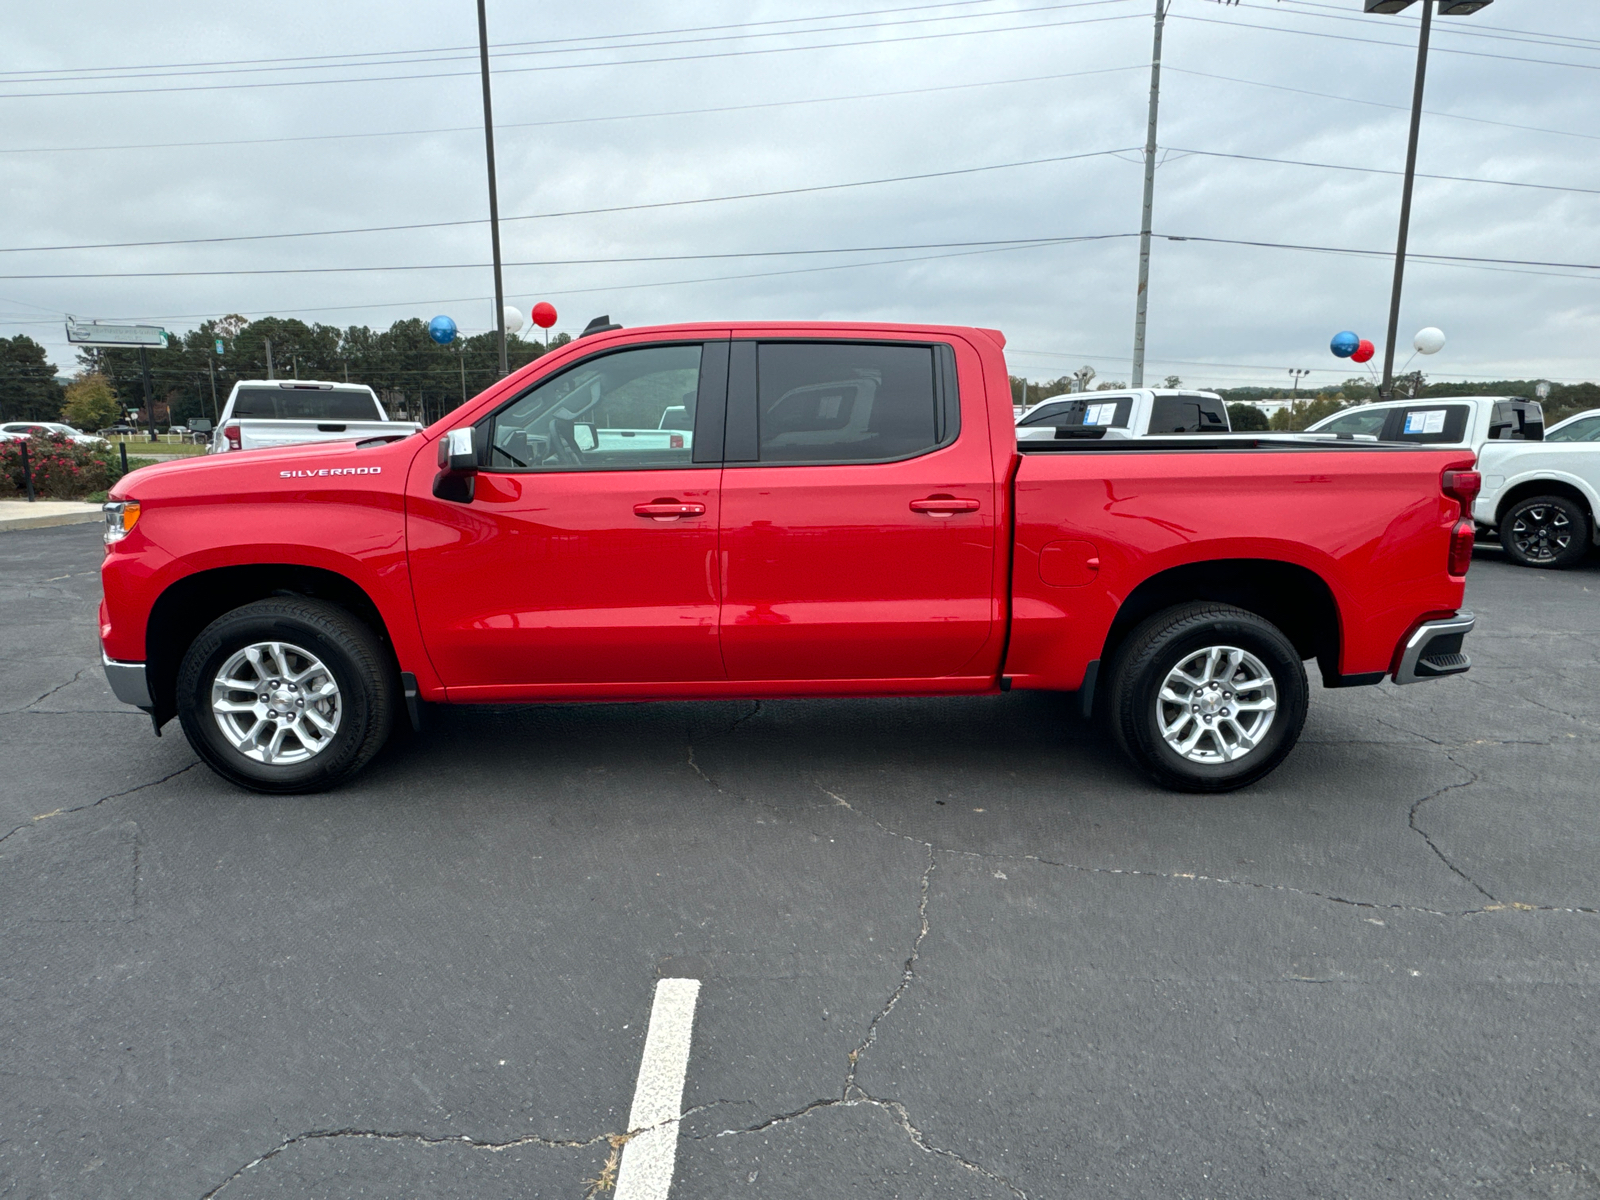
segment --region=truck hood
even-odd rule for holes
[[[246,490],[262,480],[280,478],[280,470],[343,472],[353,467],[376,466],[392,469],[389,464],[407,461],[422,442],[416,433],[394,441],[359,448],[356,441],[322,442],[300,446],[272,447],[202,456],[149,465],[130,472],[109,489],[109,499],[140,498],[151,493],[166,495],[200,495]]]

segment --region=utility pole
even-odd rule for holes
[[[1411,114],[1391,300],[1386,340],[1380,399],[1391,399],[1394,384],[1393,370],[1409,225],[1428,47],[1434,0],[1423,0],[1412,110]]]
[[[213,402],[214,417],[220,422],[220,412],[217,395],[215,376],[215,361],[214,356],[208,356],[208,365],[210,373],[211,391]]]
[[[1156,0],[1145,161],[1138,284],[1131,387],[1143,387],[1146,337],[1146,326],[1155,162],[1158,116],[1162,38],[1165,17],[1172,0]]]
[[[488,48],[486,21],[485,0],[478,0],[477,4],[480,41],[480,54],[483,100],[495,295],[495,309],[498,332],[500,377],[504,378],[509,372],[508,366],[500,242],[498,224],[498,212]]]
[[[154,443],[157,439],[153,406],[153,392],[148,361],[148,353],[145,347],[141,346],[139,350],[144,400],[150,442]]]
[[[467,399],[466,382],[464,368],[464,358],[465,348],[464,343],[459,347],[458,356],[460,361],[462,392],[462,402],[465,403]]]
[[[267,370],[267,375],[269,380],[275,379],[272,351],[272,344],[270,338],[264,340]]]

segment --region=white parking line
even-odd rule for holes
[[[658,980],[629,1122],[629,1130],[639,1130],[623,1148],[614,1200],[667,1200],[674,1171],[682,1099],[691,1043],[693,1020],[700,984],[699,980],[670,978]]]

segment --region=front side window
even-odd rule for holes
[[[840,342],[834,343],[761,343],[757,360],[757,397],[759,460],[763,462],[878,462],[913,457],[941,444],[938,382],[934,347]]]
[[[1546,440],[1554,442],[1600,442],[1600,415],[1577,420],[1552,433]]]
[[[1378,436],[1382,431],[1388,416],[1387,410],[1379,409],[1361,408],[1354,411],[1342,414],[1319,426],[1315,432],[1323,433]]]
[[[494,415],[489,426],[489,470],[546,471],[651,469],[691,466],[702,348],[696,344],[636,347],[588,359],[539,384]]]

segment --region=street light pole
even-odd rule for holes
[[[1162,40],[1164,21],[1171,0],[1156,0],[1149,104],[1145,152],[1143,197],[1135,329],[1131,384],[1134,388],[1143,387],[1146,335],[1146,325],[1152,219]]]
[[[498,331],[500,378],[509,374],[508,366],[500,242],[498,224],[498,211],[488,47],[486,21],[485,0],[477,1],[483,100],[495,297],[495,308]]]
[[[1417,60],[1394,270],[1390,309],[1388,321],[1380,399],[1390,399],[1393,392],[1393,369],[1406,253],[1428,48],[1434,0],[1423,0]]]

